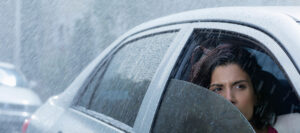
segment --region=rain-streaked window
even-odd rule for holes
[[[80,101],[79,100],[79,105],[91,110],[104,114],[122,122],[128,125],[133,126],[136,117],[140,106],[148,87],[151,80],[167,49],[176,35],[176,32],[168,32],[164,33],[156,34],[150,36],[146,36],[132,41],[126,44],[113,55],[112,59],[108,61],[107,65],[102,66],[98,72],[89,84]]]
[[[166,132],[175,133],[215,133],[220,132],[241,133],[252,133],[253,130],[248,122],[236,108],[230,103],[226,100],[211,91],[208,91],[207,89],[185,81],[180,80],[172,79],[166,89],[165,96],[161,103],[161,106],[157,115],[156,120],[153,126],[152,131],[154,133],[168,133]]]

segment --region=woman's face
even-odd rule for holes
[[[227,65],[219,66],[215,68],[215,69],[212,73],[211,81],[209,89],[221,95],[228,100],[234,104],[243,114],[247,119],[247,120],[251,120],[253,113],[255,102],[255,97],[253,88],[250,77],[249,76],[246,72],[241,69],[239,65],[235,64],[229,64]]]

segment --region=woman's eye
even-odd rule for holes
[[[213,91],[215,92],[219,92],[223,89],[221,88],[214,88]]]
[[[235,88],[240,89],[242,90],[246,88],[246,85],[242,84],[238,84],[240,85],[236,85]]]

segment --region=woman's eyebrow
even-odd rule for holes
[[[213,86],[220,87],[224,86],[221,84],[212,84],[208,86],[210,87],[209,88]]]
[[[233,82],[232,86],[233,85],[234,85],[238,84],[242,82],[247,82],[248,84],[248,81],[246,80],[240,80]],[[209,85],[209,88],[214,86],[219,87],[223,87],[223,84],[214,83],[214,84]]]
[[[237,80],[239,81],[235,81],[232,85],[234,85],[238,84],[242,82],[247,82],[248,84],[248,81],[246,80]]]

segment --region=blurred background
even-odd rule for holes
[[[230,6],[276,6],[281,5],[287,6],[300,5],[300,0],[252,0],[250,1],[240,0],[160,0],[72,0],[0,0],[0,62],[7,62],[15,65],[18,69],[22,71],[32,85],[33,89],[39,96],[43,103],[48,98],[61,92],[70,84],[87,64],[95,58],[98,54],[118,37],[130,29],[142,23],[153,19],[171,14],[189,10],[204,8]]]

